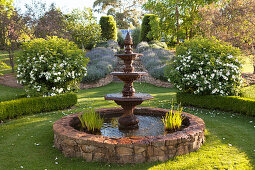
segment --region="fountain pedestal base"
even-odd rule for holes
[[[138,129],[139,127],[138,125],[139,121],[139,120],[135,115],[131,114],[133,115],[129,115],[124,117],[120,117],[118,121],[119,123],[119,129],[123,130],[127,130]]]

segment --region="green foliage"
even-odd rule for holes
[[[78,10],[79,9],[74,9],[71,14],[67,15],[67,28],[68,30],[71,34],[72,39],[77,45],[78,43],[79,48],[86,49],[90,49],[96,45],[101,39],[101,30],[100,25],[96,24],[96,21],[90,8],[86,8],[82,11]]]
[[[87,109],[83,114],[81,114],[78,116],[81,123],[82,127],[88,131],[88,132],[93,133],[100,131],[101,128],[104,122],[104,119],[100,117],[100,114],[96,113],[95,113],[94,109],[90,108],[91,109]]]
[[[14,118],[18,116],[24,115],[33,114],[44,112],[48,112],[63,109],[69,108],[77,103],[77,98],[76,94],[70,93],[65,94],[61,95],[46,97],[45,97],[23,98],[15,100],[0,102],[0,120],[2,120]]]
[[[215,0],[180,0],[176,1],[172,0],[170,1],[160,0],[154,1],[156,0],[148,0],[144,5],[143,7],[159,17],[160,19],[160,24],[159,22],[161,32],[164,34],[164,37],[168,42],[171,38],[173,41],[172,37],[180,39],[183,34],[184,34],[186,39],[191,38],[192,38],[194,33],[198,28],[196,27],[196,23],[200,20],[201,16],[198,12],[200,8],[207,4],[209,4]]]
[[[110,15],[114,17],[116,21],[117,27],[121,29],[126,29],[130,28],[130,25],[135,26],[135,27],[140,25],[139,21],[141,18],[142,13],[141,8],[143,2],[145,2],[145,0],[127,0],[123,1],[117,0],[95,0],[93,6],[94,11],[95,11],[101,14],[102,13],[106,13],[104,14]]]
[[[180,104],[179,106],[178,104],[177,109],[176,111],[172,110],[174,109],[173,99],[172,102],[172,104],[171,111],[167,113],[165,117],[163,117],[163,121],[164,125],[166,131],[174,131],[178,130],[181,126],[183,119],[184,119],[182,115],[181,114],[183,109]]]
[[[229,111],[249,115],[255,116],[254,107],[255,109],[255,99],[244,98],[237,96],[228,96],[208,95],[197,95],[185,93],[179,93],[181,92],[177,93],[177,102],[181,102],[183,105],[188,106],[194,106],[202,108],[213,109],[217,109],[225,111]]]
[[[161,36],[160,35],[159,23],[158,18],[156,15],[152,14],[145,14],[145,15],[142,21],[140,36],[139,41],[146,41],[148,42],[152,40],[160,40]]]
[[[176,52],[176,57],[169,62],[165,70],[165,75],[169,80],[172,83],[181,91],[196,94],[201,94],[206,95],[210,94],[229,95],[238,95],[242,83],[241,70],[241,63],[238,58],[239,50],[226,43],[217,40],[213,38],[209,39],[204,39],[199,37],[188,41],[188,40],[183,43],[177,47]]]
[[[124,48],[124,37],[123,39],[122,34],[120,30],[118,30],[117,39],[118,45],[122,48]]]
[[[113,17],[114,16],[103,16],[101,17],[99,22],[101,27],[102,33],[102,38],[106,39],[107,40],[112,40],[117,41],[117,31],[116,22]]]
[[[51,96],[62,93],[70,92],[75,90],[79,81],[86,73],[86,64],[88,63],[88,59],[83,56],[84,52],[78,48],[76,44],[65,39],[54,37],[49,37],[46,39],[35,39],[29,42],[25,42],[22,46],[22,50],[18,60],[17,61],[17,77],[20,84],[24,85],[26,91],[29,96],[39,96],[37,95],[46,96]]]
[[[136,27],[131,33],[131,36],[133,40],[133,44],[135,48],[140,42],[139,40],[140,36],[141,28],[140,27]]]

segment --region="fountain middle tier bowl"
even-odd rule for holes
[[[112,72],[111,75],[116,76],[121,80],[124,81],[134,81],[138,79],[142,76],[146,76],[149,74],[145,72],[126,72],[128,73],[122,72]]]
[[[122,59],[123,60],[134,60],[137,58],[135,57],[142,56],[143,56],[143,54],[135,53],[132,53],[128,54],[116,54],[114,55]]]
[[[144,102],[142,101],[153,99],[153,96],[150,95],[145,93],[136,93],[132,96],[129,96],[125,97],[121,94],[123,93],[112,93],[114,94],[109,94],[105,95],[105,100],[123,101],[124,102],[140,102],[138,101]]]

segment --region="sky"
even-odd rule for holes
[[[36,0],[47,4],[48,7],[51,3],[55,3],[56,7],[60,8],[64,13],[66,13],[70,12],[74,9],[76,8],[83,9],[85,7],[89,8],[87,7],[93,8],[93,4],[95,0]],[[14,6],[18,8],[23,12],[25,11],[25,4],[32,4],[33,1],[36,1],[34,0],[14,0]],[[99,20],[100,14],[94,13],[97,18],[97,20]]]

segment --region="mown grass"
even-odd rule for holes
[[[122,83],[112,83],[104,87],[82,90],[79,91],[77,108],[72,110],[65,110],[54,112],[43,113],[35,115],[26,116],[0,124],[0,169],[18,169],[22,168],[27,169],[255,169],[255,118],[236,114],[217,111],[193,108],[184,108],[184,111],[194,114],[202,118],[206,124],[206,142],[198,151],[185,155],[176,157],[166,162],[160,162],[131,165],[125,165],[102,163],[89,163],[77,158],[65,158],[62,153],[53,147],[53,135],[52,126],[54,122],[62,117],[82,110],[88,106],[92,105],[96,108],[105,107],[111,107],[118,106],[112,101],[104,101],[104,95],[108,93],[119,92],[122,88]],[[144,102],[143,106],[170,108],[171,98],[175,98],[176,89],[160,88],[142,83],[136,83],[135,86],[137,92],[146,92],[152,94],[155,98],[151,101]]]
[[[244,87],[241,91],[242,94],[241,95],[242,97],[251,98],[255,99],[255,85],[250,85],[252,86]]]
[[[4,51],[0,50],[0,61],[1,61],[5,63],[10,67],[6,68],[0,68],[0,73],[3,74],[7,74],[12,72],[12,70],[10,66],[10,64],[9,55],[7,51]],[[14,61],[16,59],[15,57],[18,55],[19,51],[17,49],[14,53]]]
[[[23,89],[15,88],[8,87],[3,85],[0,85],[0,102],[3,101],[5,101],[15,99],[19,97],[19,96],[24,94],[26,92]]]
[[[243,65],[242,72],[245,73],[253,73],[254,69],[252,62],[253,64],[253,57],[255,56],[249,55],[244,55],[244,53],[242,57],[243,59]]]

